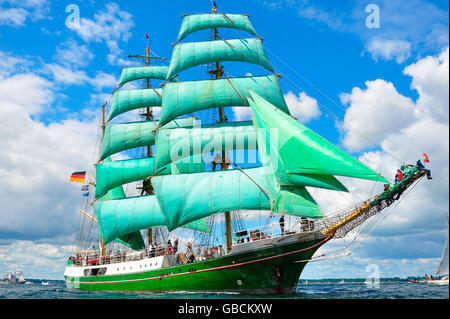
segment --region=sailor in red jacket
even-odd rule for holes
[[[401,182],[404,176],[403,170],[402,172],[399,168],[399,170],[397,170],[397,178],[399,182]]]

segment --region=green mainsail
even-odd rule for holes
[[[253,76],[237,78],[176,82],[177,83],[165,83],[163,90],[163,96],[161,113],[159,122],[161,126],[174,119],[182,115],[215,107],[234,106],[247,107],[248,103],[244,98],[249,95],[248,89],[252,89],[285,112],[289,112],[280,87],[278,77],[274,75],[265,75],[263,76]]]
[[[111,155],[130,149],[145,146],[150,146],[155,144],[155,138],[153,132],[157,126],[157,122],[153,121],[146,121],[142,122],[135,122],[115,124],[105,124],[100,157],[100,161]],[[166,125],[165,129],[177,127],[192,127],[195,123],[195,118],[191,117],[189,118],[177,119]]]
[[[273,70],[262,44],[262,40],[254,38],[248,38],[244,39],[219,40],[199,42],[181,43],[175,46],[166,80],[172,79],[178,73],[191,67],[213,62],[224,61],[238,61],[251,63],[260,65],[271,71]]]
[[[204,125],[197,128],[176,128],[168,130],[162,129],[157,132],[155,148],[155,170],[158,170],[172,162],[176,159],[180,160],[193,155],[202,154],[206,154],[213,152],[232,150],[242,150],[257,149],[256,136],[252,121],[244,121],[242,122],[235,122]]]

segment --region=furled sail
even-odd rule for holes
[[[177,44],[174,49],[166,80],[170,80],[178,73],[189,68],[200,65],[212,62],[225,61],[238,61],[251,63],[260,65],[273,72],[273,70],[260,39],[256,38],[248,38],[244,39],[220,40],[198,42],[190,42]]]
[[[216,213],[243,209],[250,210],[271,209],[271,204],[264,190],[268,186],[260,168],[245,169],[245,174],[238,170],[227,170],[194,174],[156,176],[151,179],[157,197],[167,221],[168,229],[172,230],[185,224]],[[323,215],[317,205],[304,188],[300,187],[293,192],[284,189],[283,201],[278,205],[278,212],[305,217],[318,217]],[[302,209],[295,211],[288,210],[293,207]]]
[[[162,89],[155,89],[151,88],[149,89],[121,90],[114,93],[109,116],[108,121],[121,114],[129,111],[141,108],[148,107],[161,106],[162,102]]]
[[[190,15],[185,15],[182,23],[178,37],[179,41],[189,34],[197,31],[212,28],[230,28],[242,30],[247,32],[253,35],[257,36],[256,32],[250,22],[248,15],[240,14],[192,14]]]
[[[153,145],[155,141],[154,134],[151,132],[157,127],[157,122],[151,121],[145,121],[143,122],[135,122],[116,124],[111,124],[105,125],[100,158],[102,160],[111,155],[128,149],[144,146]],[[175,120],[167,124],[164,128],[187,127],[192,127],[195,123],[195,117],[189,117]]]
[[[269,102],[256,93],[251,91],[249,101],[252,109],[253,121],[258,133],[258,144],[260,148],[262,144],[266,145],[266,142],[261,143],[260,140],[267,128],[271,129],[276,128],[277,140],[271,140],[271,147],[276,153],[277,163],[271,162],[272,165],[277,167],[274,171],[282,169],[287,175],[292,174],[337,175],[372,180],[389,183],[385,178],[356,159],[329,142],[319,135],[291,117],[282,112]]]
[[[279,83],[278,77],[274,75],[267,75],[265,76],[256,76],[225,79],[190,81],[167,83],[164,87],[163,92],[162,107],[159,122],[161,126],[180,116],[194,112],[215,107],[234,106],[248,106],[247,98],[249,94],[248,90],[250,89],[256,92],[289,115],[289,111],[283,96]]]
[[[115,239],[140,230],[158,226],[167,226],[165,217],[162,213],[155,195],[149,195],[147,196],[135,197],[104,201],[98,201],[94,203],[94,207],[99,225],[99,230],[105,244],[110,242]],[[211,232],[203,219],[184,225],[184,227],[206,232]]]
[[[123,68],[119,82],[119,86],[121,86],[128,82],[135,80],[142,79],[156,79],[165,80],[168,72],[169,68],[168,66],[146,66],[142,67],[133,67]]]
[[[205,125],[198,128],[179,128],[167,130],[164,129],[157,131],[155,146],[155,171],[167,165],[173,161],[177,161],[190,156],[198,154],[207,154],[211,152],[242,149],[257,149],[256,136],[253,125],[251,121],[245,121],[241,122],[236,122]]]

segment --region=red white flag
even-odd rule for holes
[[[146,32],[146,37],[148,40],[149,37],[147,33]]]
[[[428,157],[426,153],[423,153],[424,162],[428,163],[429,161]]]

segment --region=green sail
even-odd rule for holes
[[[262,144],[267,145],[259,140],[266,128],[276,128],[277,141],[271,140],[271,148],[275,150],[278,163],[270,162],[277,167],[274,171],[278,171],[281,166],[287,175],[292,174],[334,175],[351,177],[378,181],[389,183],[386,179],[353,157],[326,140],[322,137],[291,117],[280,111],[273,105],[254,92],[250,92],[252,97],[249,100],[252,110],[252,118],[255,126],[258,130],[258,143],[260,148]]]
[[[155,195],[149,195],[147,196],[135,197],[120,199],[105,201],[98,201],[94,203],[94,207],[99,225],[99,230],[105,244],[109,243],[117,238],[121,238],[126,235],[132,233],[145,229],[158,226],[167,226],[165,217],[162,213]],[[185,228],[189,228],[205,232],[210,232],[210,230],[203,219],[184,225]]]
[[[114,93],[109,116],[108,121],[121,114],[129,111],[141,108],[148,107],[161,106],[162,102],[162,89],[137,89],[133,90],[121,90]]]
[[[205,164],[201,158],[193,159],[192,164],[188,161],[184,162],[178,161],[172,165],[166,166],[160,170],[154,170],[154,158],[150,157],[148,158],[144,158],[124,160],[103,162],[96,165],[96,188],[95,197],[98,198],[113,188],[132,182],[142,180],[153,175],[164,175],[171,174],[192,173],[201,172],[205,171]]]
[[[323,216],[317,205],[305,190],[292,192],[286,189],[285,193],[289,195],[289,201],[283,201],[276,206],[277,202],[276,198],[269,200],[264,191],[268,186],[260,168],[245,169],[245,174],[238,170],[227,170],[192,174],[156,176],[151,180],[157,197],[167,221],[168,229],[172,230],[185,224],[213,214],[233,210],[261,210],[271,209],[271,205],[279,212],[298,216],[313,217]],[[290,207],[308,207],[302,211],[290,211]],[[257,185],[254,180],[260,185]]]
[[[245,121],[241,122],[237,122],[214,124],[191,129],[179,128],[167,130],[160,130],[157,132],[155,146],[155,171],[165,166],[172,162],[197,154],[208,154],[215,151],[243,149],[257,149],[256,136],[253,125],[251,121]]]
[[[194,173],[205,172],[205,162],[203,158],[203,154],[195,154],[195,155],[188,157],[186,157],[174,163],[174,162],[170,163],[170,167],[172,175],[179,174],[189,174]],[[161,175],[163,174],[159,174],[157,175]]]
[[[145,244],[140,231],[136,231],[131,233],[124,235],[119,238],[115,238],[115,242],[116,241],[131,248],[135,250],[139,250],[145,248]],[[110,190],[103,196],[97,200],[101,201],[105,201],[124,198],[126,197],[124,192],[122,186],[117,187]],[[105,159],[105,162],[111,162],[111,159],[109,157]],[[99,234],[100,232],[100,226],[99,228]],[[99,237],[101,237],[101,233],[100,235]]]
[[[105,125],[100,158],[102,160],[111,155],[125,150],[154,144],[155,140],[154,134],[151,132],[157,127],[157,122],[151,121],[146,121],[142,122],[135,122],[116,124],[109,124]],[[195,117],[189,117],[175,120],[167,124],[164,128],[191,127],[195,124]]]
[[[193,81],[189,81],[173,83],[166,83],[163,89],[162,107],[159,121],[161,126],[170,121],[180,116],[194,112],[215,107],[234,106],[248,106],[247,98],[249,95],[248,89],[253,90],[285,112],[289,114],[289,111],[283,96],[279,83],[278,77],[273,75],[224,79]]]
[[[100,163],[96,164],[96,188],[95,197],[97,198],[115,187],[129,183],[134,181],[143,180],[150,176],[152,176],[154,172],[154,158],[150,157],[148,158],[134,159]],[[162,174],[170,174],[170,167],[167,167],[157,173]]]
[[[128,82],[135,80],[142,79],[156,79],[165,80],[168,72],[169,68],[168,66],[147,66],[143,67],[133,67],[123,68],[119,82],[119,86],[121,86]]]
[[[256,32],[250,22],[248,15],[240,14],[193,14],[184,16],[183,20],[178,37],[178,41],[182,39],[187,35],[194,32],[201,30],[213,28],[230,28],[242,30],[247,32],[253,35],[257,36]]]
[[[213,41],[195,42],[181,43],[176,45],[174,49],[168,73],[166,79],[170,79],[180,72],[189,68],[200,65],[212,62],[225,61],[238,61],[251,63],[260,65],[273,72],[273,69],[266,54],[261,40],[256,38],[248,38],[249,39],[217,40]]]

